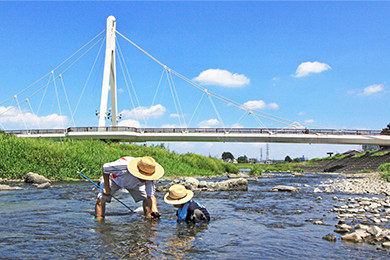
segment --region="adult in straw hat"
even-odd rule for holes
[[[186,189],[183,185],[179,184],[175,184],[170,187],[168,192],[164,195],[164,201],[169,204],[171,204],[178,209],[176,214],[178,222],[182,221],[186,221],[188,223],[207,223],[210,221],[210,217],[209,213],[205,207],[194,200],[193,199],[194,193],[190,190]]]
[[[102,219],[105,217],[105,203],[111,201],[111,195],[114,195],[119,189],[123,188],[127,189],[129,193],[133,198],[135,202],[143,200],[143,205],[144,217],[151,218],[159,218],[160,214],[157,208],[157,201],[154,195],[155,189],[154,180],[161,178],[164,174],[164,170],[162,166],[155,161],[152,157],[142,157],[138,158],[128,157],[123,157],[113,162],[105,163],[103,166],[103,181],[100,185],[101,189],[97,196],[97,200],[95,208],[95,218]]]

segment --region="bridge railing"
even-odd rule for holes
[[[79,133],[86,132],[121,132],[146,133],[194,133],[241,134],[297,134],[336,135],[380,135],[382,130],[367,130],[339,129],[318,129],[296,128],[233,128],[229,129],[221,128],[140,128],[121,126],[109,127],[71,127],[64,129],[44,129],[22,130],[8,130],[4,132],[18,135],[25,134],[29,135],[40,134],[44,135],[47,134],[65,134],[75,132]]]

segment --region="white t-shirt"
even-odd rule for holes
[[[155,189],[153,180],[148,180],[144,181],[136,177],[130,173],[127,167],[129,163],[135,157],[123,157],[113,162],[105,163],[103,166],[103,174],[109,174],[112,181],[122,188],[131,189],[138,189],[139,186],[145,185],[146,194],[150,197],[154,196],[154,191]]]

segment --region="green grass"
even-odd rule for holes
[[[372,156],[383,156],[389,153],[389,151],[384,151],[382,152],[376,152],[371,155]]]
[[[79,140],[65,139],[61,141],[56,141],[48,139],[37,139],[33,138],[27,139],[14,137],[13,135],[3,134],[0,133],[0,178],[17,179],[21,179],[29,172],[35,172],[53,180],[69,180],[82,178],[75,172],[80,171],[90,178],[98,178],[102,174],[101,170],[104,163],[112,161],[124,156],[131,156],[135,157],[150,156],[163,166],[165,170],[165,176],[203,176],[218,175],[227,172],[233,173],[238,172],[237,167],[223,162],[217,159],[194,154],[189,154],[179,155],[175,153],[159,147],[149,147],[129,144],[111,143],[94,140]]]
[[[305,164],[303,163],[296,163],[290,162],[292,163],[282,162],[277,162],[279,163],[267,164],[257,164],[243,163],[233,164],[236,165],[238,169],[252,169],[254,165],[258,166],[260,170],[267,172],[291,172],[289,171],[298,172],[303,172],[303,170],[298,166],[303,165]]]
[[[379,171],[377,172],[380,172],[382,178],[389,182],[390,180],[390,163],[384,163],[379,166],[377,170]]]

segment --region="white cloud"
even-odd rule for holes
[[[0,109],[0,124],[8,129],[24,129],[27,127],[28,129],[39,128],[47,128],[51,129],[64,128],[68,125],[70,121],[67,116],[61,115],[56,114],[56,113],[45,116],[38,116],[29,112],[24,111],[23,110],[21,114],[17,109],[13,109],[10,107],[5,107],[1,106]]]
[[[236,123],[232,125],[231,128],[243,128],[243,126],[237,123]]]
[[[160,104],[154,106],[147,108],[149,107],[138,107],[134,109],[130,110],[123,110],[123,111],[119,113],[126,119],[134,119],[153,118],[158,118],[164,115],[166,108]]]
[[[250,79],[245,76],[246,75],[240,74],[234,73],[234,74],[226,70],[216,69],[209,69],[200,73],[198,77],[194,78],[193,79],[193,80],[198,82],[203,85],[214,85],[230,87],[240,87],[246,85],[250,83]]]
[[[305,114],[307,113],[302,111],[297,114],[300,116],[307,115]]]
[[[303,121],[308,124],[316,122],[312,119],[308,119],[308,120]]]
[[[122,93],[126,92],[123,90],[125,89],[120,88],[117,90],[119,94]]]
[[[380,92],[384,90],[384,85],[382,84],[374,84],[376,85],[371,85],[365,88],[362,94],[363,95],[370,95]]]
[[[130,119],[126,119],[121,121],[117,124],[120,126],[124,126],[133,127],[139,128],[140,127],[140,123],[136,120]]]
[[[218,120],[216,119],[211,119],[203,121],[198,124],[198,127],[203,128],[208,128],[214,126],[218,126],[220,124]]]
[[[324,63],[321,63],[317,61],[313,62],[304,62],[299,65],[296,71],[295,77],[303,77],[307,76],[312,73],[320,73],[327,70],[331,69],[331,68],[328,64]]]
[[[243,106],[249,109],[255,109],[253,110],[260,109],[277,109],[279,108],[278,104],[274,103],[271,103],[267,104],[262,100],[255,100],[253,101],[248,101],[243,104]]]

